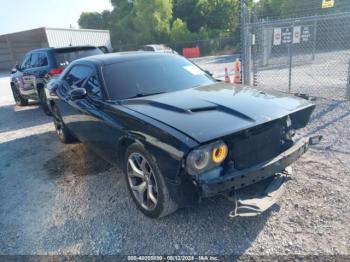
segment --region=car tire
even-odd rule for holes
[[[20,92],[16,86],[12,84],[11,83],[12,94],[13,92],[13,97],[17,106],[27,106],[28,104],[28,99],[24,99],[20,93]]]
[[[63,121],[63,120],[59,112],[57,107],[54,105],[53,104],[52,111],[52,112],[56,133],[60,141],[64,144],[69,144],[74,142],[78,142],[78,141],[71,133]]]
[[[160,218],[169,215],[178,209],[178,205],[171,197],[163,176],[160,171],[156,162],[156,159],[149,153],[145,149],[140,143],[135,143],[130,145],[126,151],[124,162],[123,166],[127,185],[130,193],[137,207],[147,216],[151,218]],[[144,187],[145,191],[139,190]],[[141,186],[145,182],[145,186]]]
[[[52,113],[47,103],[47,99],[46,94],[44,88],[39,88],[38,90],[38,94],[40,106],[44,113],[49,116],[52,116]]]

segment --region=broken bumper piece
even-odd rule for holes
[[[288,181],[288,176],[291,175],[291,169],[287,167],[287,170],[283,173],[275,175],[268,185],[259,195],[257,192],[259,189],[252,194],[244,192],[235,192],[233,196],[227,197],[234,202],[234,209],[230,212],[229,216],[232,218],[240,216],[241,217],[255,216],[259,215],[267,210],[274,205],[284,192],[285,188],[285,182]],[[261,185],[256,185],[256,187],[261,187]]]

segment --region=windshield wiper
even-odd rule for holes
[[[151,96],[156,95],[167,93],[168,92],[163,91],[162,92],[148,93],[138,93],[138,94],[134,96],[129,98],[129,99],[136,98]]]

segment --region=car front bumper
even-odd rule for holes
[[[289,166],[304,154],[308,149],[310,145],[314,145],[321,141],[322,137],[318,136],[315,137],[302,139],[296,143],[290,148],[269,161],[260,164],[243,170],[229,170],[223,175],[214,179],[203,181],[200,184],[202,198],[208,198],[216,195],[225,194],[247,187],[281,173]]]
[[[239,171],[233,171],[229,172],[225,175],[212,180],[208,180],[201,184],[202,197],[210,197],[216,195],[224,195],[230,200],[234,202],[234,207],[229,215],[231,218],[239,216],[255,216],[262,213],[274,205],[283,193],[285,183],[292,174],[292,170],[289,166],[304,154],[308,149],[310,145],[318,144],[322,139],[321,135],[301,140],[293,146],[273,159],[269,161],[247,169]]]

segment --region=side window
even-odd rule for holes
[[[41,67],[48,66],[48,59],[46,53],[39,53],[37,64],[37,67]]]
[[[71,87],[75,86],[76,87],[81,87],[84,83],[87,78],[92,74],[93,70],[93,69],[87,66],[81,65],[75,65],[68,73],[68,74],[64,76],[64,79],[68,84]]]
[[[39,57],[39,53],[33,53],[31,56],[30,68],[39,67],[37,66]]]
[[[96,74],[93,74],[87,81],[84,87],[86,88],[87,92],[88,95],[94,97],[102,98],[102,95],[100,83],[98,78]]]
[[[26,69],[30,67],[31,55],[29,54],[25,56],[22,62],[21,67],[22,69]]]

